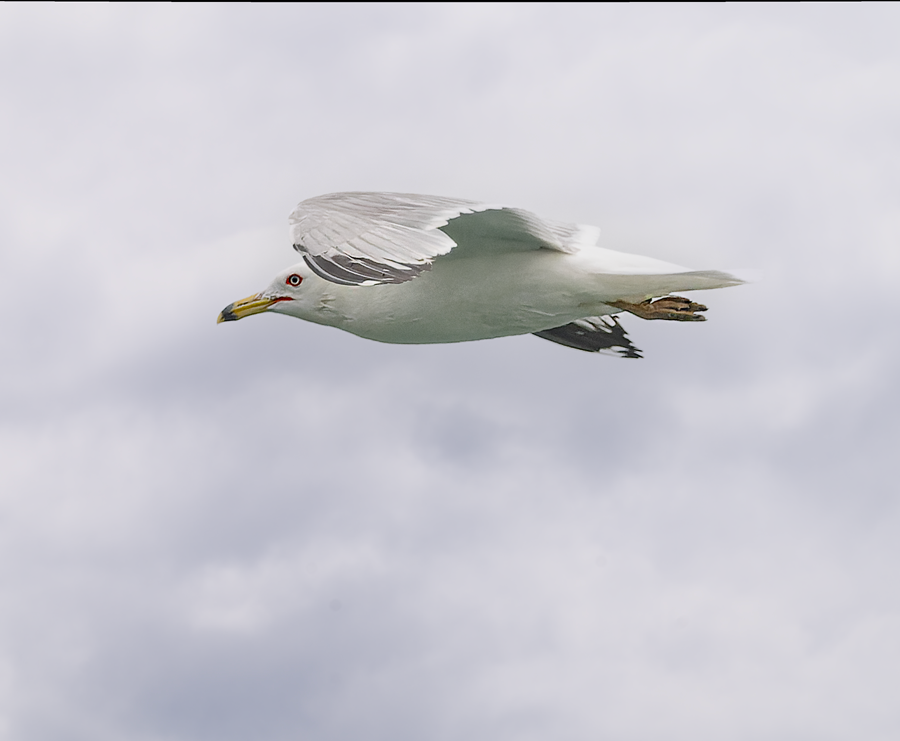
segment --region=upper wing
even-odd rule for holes
[[[324,195],[301,202],[289,216],[292,243],[313,271],[329,281],[346,285],[369,285],[406,282],[429,268],[433,260],[461,245],[454,253],[469,256],[485,250],[528,250],[544,248],[573,253],[585,243],[595,244],[598,232],[593,228],[547,222],[524,210],[458,199],[408,194],[355,192]]]

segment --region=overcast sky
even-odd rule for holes
[[[900,17],[897,6],[657,7],[508,6],[144,7],[2,5],[0,14],[0,341],[0,738],[18,741],[297,741],[503,741],[892,740],[900,737],[900,548],[897,300],[900,272]],[[395,190],[503,202],[552,218],[600,226],[603,245],[695,267],[762,269],[762,283],[692,295],[709,306],[708,323],[622,321],[645,359],[625,360],[582,353],[529,336],[454,345],[391,347],[275,314],[216,326],[223,306],[266,287],[276,271],[296,261],[287,237],[287,214],[303,198],[340,190]]]

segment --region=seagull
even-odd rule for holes
[[[579,350],[640,358],[642,352],[633,346],[616,315],[627,312],[647,320],[703,321],[706,307],[672,292],[728,287],[746,282],[735,275],[715,270],[694,271],[671,263],[600,247],[598,227],[549,221],[519,208],[444,197],[382,192],[351,192],[322,195],[301,202],[289,216],[291,242],[303,260],[281,271],[264,291],[228,305],[218,316],[218,324],[265,312],[278,313],[337,328],[367,339],[402,344],[449,343],[530,334]]]

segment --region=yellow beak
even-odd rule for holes
[[[260,293],[227,305],[218,316],[217,323],[219,323],[238,320],[247,316],[264,312],[269,309],[272,305],[284,299],[276,298],[272,299],[262,298]]]

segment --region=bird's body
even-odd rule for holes
[[[677,290],[721,287],[723,281],[705,274],[685,273],[634,276],[591,271],[583,256],[541,251],[492,255],[476,260],[438,260],[432,269],[405,283],[368,286],[347,286],[331,283],[313,274],[303,278],[309,292],[316,292],[318,300],[311,313],[309,304],[293,301],[276,304],[272,311],[336,327],[368,339],[392,343],[417,344],[468,341],[539,332],[587,317],[617,314],[621,310],[609,305],[608,301],[627,300],[636,303]]]
[[[341,329],[375,341],[409,344],[447,343],[532,333],[581,349],[610,349],[632,357],[638,356],[615,320],[601,319],[624,310],[649,318],[703,319],[694,312],[705,308],[674,296],[658,311],[648,300],[678,291],[717,288],[741,283],[735,276],[716,271],[694,271],[654,259],[600,248],[597,228],[549,223],[525,211],[459,200],[401,194],[349,193],[324,196],[301,203],[291,215],[293,246],[304,255],[304,262],[284,270],[264,292],[227,307],[218,320],[226,321],[262,311],[273,311]]]

